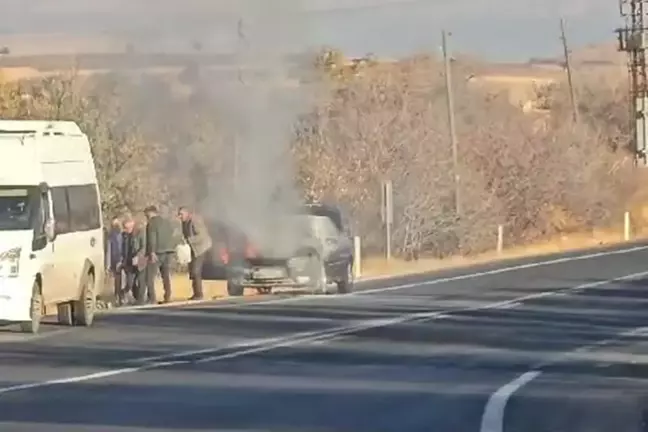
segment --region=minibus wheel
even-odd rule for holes
[[[40,324],[43,314],[43,301],[41,288],[37,281],[34,281],[30,306],[30,321],[25,321],[20,323],[21,332],[35,334],[40,330]]]
[[[74,303],[73,311],[74,315],[75,325],[80,326],[90,327],[93,323],[96,307],[95,279],[93,273],[88,273],[85,278],[82,291],[81,299],[75,302]]]

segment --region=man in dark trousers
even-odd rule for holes
[[[156,303],[155,279],[159,270],[162,279],[164,292],[164,302],[167,303],[171,301],[170,267],[172,257],[175,252],[175,243],[172,223],[167,219],[159,215],[157,207],[153,206],[148,206],[144,212],[147,218],[146,237],[146,246],[145,250],[148,263],[146,280],[147,278],[147,283],[148,299],[150,303]]]
[[[204,220],[191,211],[186,207],[180,207],[178,211],[178,216],[181,221],[183,237],[191,249],[191,261],[189,267],[189,274],[192,282],[193,296],[188,300],[202,300],[204,297],[202,282],[202,271],[205,260],[205,256],[212,246],[212,240],[205,225]]]
[[[123,284],[122,269],[122,249],[123,245],[122,228],[122,224],[120,218],[114,218],[111,222],[111,229],[108,235],[108,268],[113,279],[115,301],[120,302],[121,298]]]
[[[146,303],[146,270],[148,262],[146,258],[146,242],[145,231],[139,226],[135,220],[131,218],[127,218],[124,223],[124,227],[123,256],[122,260],[126,281],[124,291],[125,296],[130,292],[138,305]]]

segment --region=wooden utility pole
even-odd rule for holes
[[[239,56],[239,62],[237,70],[238,74],[238,79],[241,84],[245,84],[243,77],[243,73],[240,62],[241,62],[241,56],[246,48],[246,37],[244,31],[244,23],[242,18],[239,18],[237,25],[237,49]]]
[[[237,25],[237,47],[238,55],[237,76],[239,84],[245,86],[246,84],[243,74],[243,71],[241,63],[246,57],[247,43],[244,31],[244,23],[242,18],[239,18]],[[240,173],[240,146],[241,132],[238,128],[238,124],[233,139],[233,179],[235,188],[238,188]]]
[[[572,108],[573,119],[575,123],[579,123],[579,115],[577,103],[573,81],[571,64],[570,57],[570,52],[566,36],[565,27],[565,22],[563,18],[560,19],[561,42],[562,42],[564,58],[564,66],[566,71],[570,96],[570,100]]]
[[[455,114],[453,88],[452,84],[451,63],[450,56],[448,50],[447,37],[448,35],[444,29],[442,32],[442,47],[444,63],[445,84],[446,88],[447,104],[449,130],[452,149],[453,161],[455,196],[455,211],[457,216],[461,216],[460,176],[459,172],[458,149]]]

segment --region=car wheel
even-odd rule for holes
[[[316,255],[312,255],[309,266],[310,267],[309,274],[311,281],[311,287],[315,293],[319,292],[319,293],[327,294],[327,287],[328,283],[326,271],[324,264],[320,258],[320,257]]]
[[[346,270],[342,280],[337,283],[338,287],[338,294],[347,294],[353,292],[354,284],[354,280],[353,267],[351,262],[349,262],[346,267]]]
[[[270,287],[258,287],[257,290],[258,294],[262,295],[266,295],[271,294],[272,290],[272,288]]]
[[[227,285],[227,291],[229,296],[242,296],[244,293],[244,286],[240,284],[235,283],[232,281],[228,280]]]
[[[88,273],[85,278],[82,291],[81,298],[73,303],[73,311],[74,325],[88,327],[93,325],[96,308],[95,277],[90,273]]]

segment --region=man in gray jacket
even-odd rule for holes
[[[148,301],[156,304],[155,279],[159,270],[163,283],[164,293],[164,302],[167,303],[171,301],[171,296],[170,269],[172,257],[175,252],[176,244],[174,237],[173,226],[169,220],[159,215],[158,210],[155,206],[148,206],[144,212],[147,218],[146,235],[146,245],[145,252],[148,263],[147,273],[146,277],[147,281]]]
[[[193,291],[193,296],[188,300],[202,300],[204,297],[202,282],[202,272],[206,254],[212,248],[212,240],[209,234],[203,219],[197,216],[186,207],[180,207],[178,211],[178,216],[182,223],[182,231],[184,239],[190,247],[191,251],[191,260],[189,268]]]
[[[122,263],[126,278],[126,285],[124,291],[125,296],[129,293],[133,296],[137,304],[144,304],[146,300],[145,296],[146,290],[146,270],[148,262],[145,256],[146,241],[144,229],[132,218],[128,217],[124,223]]]

